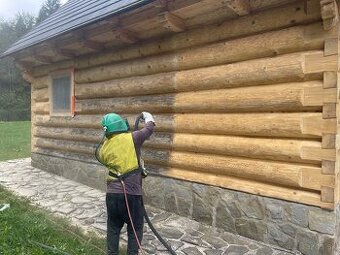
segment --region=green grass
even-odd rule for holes
[[[10,203],[10,208],[0,213],[0,255],[31,255],[70,254],[78,255],[79,254],[90,255],[105,254],[106,241],[97,237],[92,234],[84,235],[79,229],[72,226],[64,219],[55,217],[49,213],[43,210],[30,205],[29,201],[18,197],[0,187],[0,203]],[[57,249],[62,252],[51,251],[51,248],[45,248],[50,247]]]
[[[0,122],[0,161],[19,158],[29,157],[31,152],[31,121],[19,121],[17,122]]]

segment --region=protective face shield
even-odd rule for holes
[[[129,124],[127,120],[128,119],[123,119],[120,115],[113,113],[109,113],[104,116],[101,122],[101,124],[105,132],[105,134],[106,136],[117,133],[127,132],[130,128]]]

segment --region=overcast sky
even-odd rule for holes
[[[37,15],[42,4],[46,0],[0,0],[0,17],[2,17],[6,19],[6,20],[10,19],[14,17],[16,13],[24,11],[24,12],[28,12],[34,15]],[[63,3],[67,2],[67,0],[61,0],[62,4]]]

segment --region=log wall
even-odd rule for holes
[[[156,133],[145,145],[144,158],[156,174],[197,182],[333,209],[335,180],[334,174],[336,157],[335,138],[337,127],[335,116],[335,105],[337,101],[336,75],[337,67],[337,46],[334,42],[338,29],[324,30],[321,19],[319,1],[307,1],[302,1],[228,21],[217,25],[211,25],[176,34],[170,37],[130,46],[118,52],[99,54],[88,59],[81,58],[74,60],[75,73],[76,117],[49,117],[48,78],[49,72],[67,67],[68,63],[60,63],[35,70],[35,79],[32,85],[32,108],[33,152],[46,154],[63,153],[92,162],[95,144],[99,142],[102,134],[99,125],[102,115],[108,112],[116,112],[128,117],[130,124],[134,123],[134,118],[142,111],[149,111],[154,114],[157,124]]]

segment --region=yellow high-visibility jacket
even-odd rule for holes
[[[105,141],[100,150],[99,153],[100,158],[105,165],[108,166],[110,172],[116,175],[122,175],[138,169],[139,167],[138,161],[133,140],[132,133],[122,133],[111,136],[111,138]],[[107,180],[116,180],[113,176],[108,175]]]

